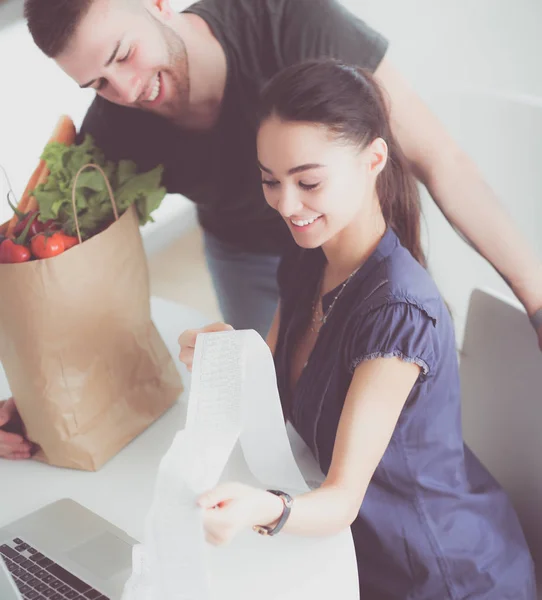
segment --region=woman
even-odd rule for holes
[[[261,123],[258,135],[258,154],[266,200],[284,219],[297,245],[283,260],[279,271],[280,307],[268,340],[274,355],[283,411],[316,456],[326,478],[321,488],[294,498],[237,484],[225,484],[200,497],[208,539],[216,544],[226,541],[241,528],[254,525],[259,532],[276,534],[279,529],[302,535],[331,535],[350,524],[356,548],[361,599],[495,599],[534,600],[536,595],[532,563],[518,519],[504,492],[465,445],[462,439],[458,371],[453,325],[444,302],[425,268],[419,233],[420,209],[417,189],[391,131],[383,96],[369,73],[332,61],[317,61],[291,67],[274,78],[264,91]],[[191,366],[196,330],[181,335],[181,360]]]

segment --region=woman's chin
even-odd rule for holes
[[[322,246],[326,238],[320,232],[318,233],[314,231],[306,231],[296,227],[290,226],[290,231],[294,240],[298,246],[307,249],[313,249]]]
[[[306,249],[314,249],[322,246],[322,242],[320,240],[303,238],[300,236],[293,236],[296,243],[299,247]]]

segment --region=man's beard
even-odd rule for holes
[[[160,112],[163,116],[180,127],[188,121],[190,87],[189,66],[186,45],[180,36],[149,13],[162,35],[166,45],[168,57],[167,64],[161,70],[162,76],[166,75],[168,79],[166,85],[173,83],[173,98],[165,102]]]

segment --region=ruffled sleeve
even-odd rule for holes
[[[351,329],[351,334],[346,347],[346,359],[348,371],[353,372],[360,363],[377,358],[388,357],[397,357],[407,362],[415,363],[421,368],[423,376],[428,376],[435,370],[438,353],[438,339],[436,329],[436,319],[420,306],[404,301],[398,301],[394,303],[387,303],[371,310],[363,315],[357,316]]]

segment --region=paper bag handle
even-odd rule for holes
[[[77,234],[80,245],[82,243],[82,239],[79,225],[76,204],[76,186],[79,175],[87,168],[92,168],[98,170],[104,178],[111,202],[116,222],[119,218],[118,212],[112,188],[107,176],[102,168],[98,165],[92,163],[88,163],[80,168],[76,175],[75,174],[72,190],[72,203]]]

